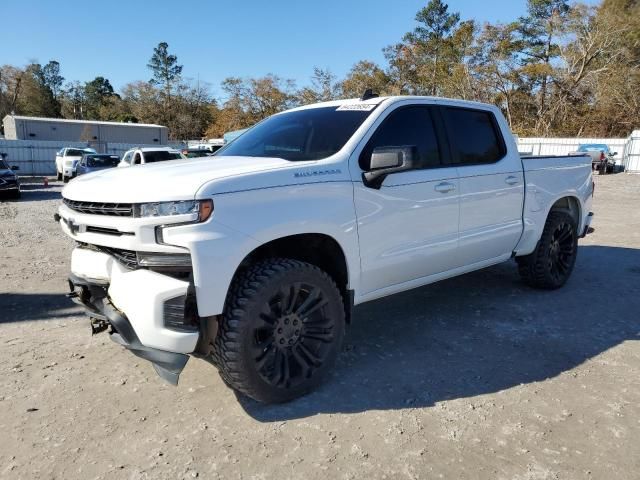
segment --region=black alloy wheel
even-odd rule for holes
[[[544,289],[555,289],[564,285],[571,275],[577,258],[578,246],[577,224],[574,218],[568,211],[560,210],[551,211],[545,224],[541,237],[534,251],[526,256],[516,257],[520,275],[525,282],[531,286]]]
[[[335,319],[330,317],[326,308],[329,301],[320,288],[307,283],[295,282],[281,287],[263,306],[260,316],[261,322],[257,324],[254,330],[253,354],[257,369],[263,379],[272,386],[288,388],[298,385],[311,377],[316,369],[324,363],[331,352],[331,345],[334,340]]]
[[[340,351],[345,327],[345,315],[342,295],[331,277],[315,265],[293,259],[273,258],[258,262],[239,274],[230,291],[214,344],[211,361],[219,368],[221,377],[231,387],[256,400],[267,403],[279,403],[301,396],[318,386],[331,370]]]

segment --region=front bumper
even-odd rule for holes
[[[19,191],[20,189],[20,185],[18,181],[13,179],[12,180],[0,179],[0,192],[13,191]]]
[[[63,165],[62,169],[62,173],[64,176],[71,177],[76,175],[77,166],[75,165]]]
[[[130,270],[106,253],[76,247],[72,254],[71,273],[69,281],[74,301],[83,305],[89,315],[107,322],[111,325],[111,338],[131,351],[138,356],[151,361],[159,374],[168,381],[175,383],[188,358],[188,354],[194,352],[200,335],[197,327],[190,331],[179,331],[166,324],[167,313],[176,299],[184,303],[190,293],[190,282],[145,269]]]
[[[589,212],[585,220],[585,224],[581,236],[580,234],[580,238],[584,238],[587,234],[591,233],[590,226],[594,216],[593,212]]]
[[[174,385],[178,383],[179,376],[190,357],[185,354],[170,352],[148,347],[142,344],[136,332],[128,318],[113,305],[106,295],[106,290],[101,286],[87,281],[72,274],[69,278],[69,283],[71,291],[70,295],[76,303],[83,305],[90,316],[100,321],[108,322],[111,327],[110,338],[117,343],[128,349],[137,356],[151,362],[159,376]]]

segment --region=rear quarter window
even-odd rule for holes
[[[504,157],[506,153],[506,148],[493,113],[483,110],[477,110],[462,108],[447,107],[442,110],[452,150],[454,163],[466,165],[495,163]]]

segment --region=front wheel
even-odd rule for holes
[[[545,289],[557,289],[564,285],[570,276],[574,267],[577,255],[578,243],[577,227],[575,219],[569,213],[562,211],[552,211],[547,219],[542,235],[534,251],[529,255],[516,258],[519,268],[520,275],[525,282],[533,287]]]
[[[305,394],[318,386],[331,370],[340,351],[345,329],[345,313],[341,294],[332,278],[316,266],[298,260],[276,258],[258,262],[236,278],[229,294],[212,353],[214,362],[218,367],[222,378],[229,386],[260,402],[277,403],[288,401]]]

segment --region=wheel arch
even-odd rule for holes
[[[234,279],[251,265],[258,261],[270,258],[288,258],[298,260],[312,264],[320,268],[332,277],[341,293],[345,307],[346,318],[349,323],[351,316],[351,309],[353,305],[353,295],[351,274],[345,251],[338,241],[333,237],[324,233],[297,233],[273,239],[260,245],[246,255],[234,273]]]
[[[554,202],[547,213],[545,221],[553,211],[566,211],[574,218],[578,231],[581,227],[582,219],[582,206],[580,201],[576,195],[565,195]]]

